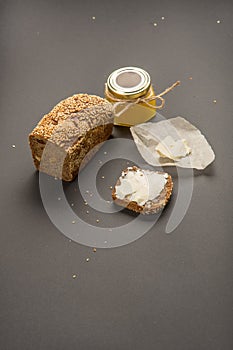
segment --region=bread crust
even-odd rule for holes
[[[72,181],[76,176],[81,165],[83,166],[95,153],[98,149],[96,146],[107,140],[112,133],[113,123],[111,104],[106,100],[98,96],[85,94],[76,94],[60,102],[47,114],[42,118],[38,124],[29,135],[29,143],[31,150],[35,168],[52,176],[57,177],[66,181]],[[46,157],[43,153],[46,148]]]
[[[134,201],[131,201],[127,199],[122,200],[122,199],[117,198],[116,191],[116,186],[120,185],[120,178],[118,179],[114,188],[112,192],[112,197],[114,201],[117,205],[121,206],[138,213],[145,214],[153,214],[157,213],[163,209],[166,205],[171,197],[173,188],[173,184],[172,177],[167,173],[159,171],[155,172],[157,173],[165,175],[166,175],[166,179],[167,181],[164,188],[156,199],[147,201],[144,205],[138,205],[138,203]],[[132,167],[133,171],[140,170],[138,167],[134,166]],[[122,171],[122,172],[126,173],[130,170],[128,168]]]

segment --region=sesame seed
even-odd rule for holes
[[[89,192],[89,190],[86,190],[87,195]]]
[[[12,148],[16,148],[16,145],[14,144],[13,143]]]
[[[86,213],[89,214],[89,211],[87,209]]]
[[[157,26],[157,23],[153,23],[154,26]]]
[[[90,258],[86,258],[86,262],[89,262],[90,260]]]
[[[76,274],[73,274],[72,278],[74,279],[78,276]]]
[[[72,222],[72,224],[75,224],[76,223],[74,219]]]
[[[95,20],[97,18],[94,16],[92,16],[92,19]]]
[[[106,155],[107,153],[105,150],[104,154]]]
[[[214,98],[213,103],[217,103],[217,100],[215,99]]]
[[[100,220],[98,219],[96,219],[96,221],[98,224]]]
[[[166,17],[161,17],[162,20],[166,19],[164,18]]]
[[[113,189],[113,187],[111,186],[108,188]]]
[[[106,176],[101,176],[102,179],[106,178],[104,177]]]
[[[74,203],[71,203],[72,208],[74,205]]]
[[[95,248],[93,248],[93,252],[96,252],[98,250]]]
[[[88,204],[85,200],[84,205],[88,205]]]
[[[222,22],[219,20],[216,21],[218,25],[219,24]]]
[[[58,197],[58,201],[62,200],[61,199],[61,197]]]

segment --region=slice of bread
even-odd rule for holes
[[[153,214],[158,212],[163,209],[169,200],[171,196],[173,187],[172,177],[167,173],[158,171],[144,170],[134,166],[123,170],[121,175],[118,179],[114,188],[112,192],[112,197],[115,203],[128,209],[138,213],[147,214]],[[152,183],[149,179],[150,176],[154,178]],[[135,174],[137,178],[133,179]],[[155,194],[155,198],[153,198],[153,194]]]

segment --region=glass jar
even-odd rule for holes
[[[156,112],[155,107],[157,102],[153,98],[155,94],[149,74],[143,69],[136,67],[126,67],[115,70],[108,78],[105,89],[105,96],[108,101],[115,104],[114,109],[115,118],[114,119],[114,124],[117,125],[130,126],[146,122],[154,116]],[[146,99],[146,103],[142,101]]]

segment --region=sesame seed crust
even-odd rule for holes
[[[98,149],[97,145],[106,140],[111,134],[113,125],[113,121],[111,104],[106,100],[98,96],[85,94],[76,94],[60,102],[47,114],[42,118],[38,124],[29,135],[29,141],[35,166],[39,170],[56,177],[61,178],[66,181],[72,181],[77,174],[82,162],[85,158],[85,164],[94,154],[93,148]],[[46,145],[46,160],[42,161],[42,155]]]

